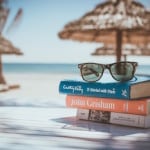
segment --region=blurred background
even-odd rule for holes
[[[28,1],[24,0],[18,1],[20,0],[7,0],[7,6],[10,10],[6,24],[4,29],[2,33],[4,37],[13,42],[16,47],[20,48],[24,55],[20,57],[12,56],[7,56],[7,55],[3,57],[3,62],[11,62],[42,63],[78,63],[82,61],[86,61],[111,62],[115,60],[113,56],[107,56],[104,60],[104,56],[95,57],[91,55],[97,47],[101,47],[101,43],[91,42],[92,43],[86,42],[82,43],[70,40],[63,40],[59,38],[58,34],[64,27],[68,22],[79,19],[81,17],[86,13],[92,10],[99,4],[105,2],[105,0],[78,0],[74,1],[66,0],[58,1],[60,0],[34,0]],[[8,29],[13,19],[17,12],[20,8],[23,10],[22,15],[18,23],[15,24],[9,32]],[[137,2],[143,4],[146,9],[150,9],[150,4],[149,0],[137,0]],[[145,63],[150,64],[149,57],[140,57],[140,63]],[[133,56],[128,59],[132,59],[137,60]]]

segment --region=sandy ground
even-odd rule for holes
[[[60,81],[65,78],[72,78],[78,75],[68,74],[31,74],[23,73],[21,74],[5,74],[5,77],[8,83],[11,84],[19,84],[21,88],[17,89],[16,89],[5,92],[0,93],[0,102],[3,102],[2,105],[26,105],[45,106],[52,107],[50,106],[57,105],[64,106],[65,104],[65,95],[59,93],[58,89]]]
[[[1,107],[0,112],[0,149],[3,150],[50,150],[48,149],[57,150],[142,150],[149,150],[150,146],[150,129],[141,129],[123,126],[119,126],[115,125],[99,123],[83,121],[84,120],[77,120],[75,116],[75,109],[57,108],[50,108],[16,107]]]

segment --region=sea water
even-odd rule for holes
[[[3,69],[4,73],[79,73],[78,65],[76,64],[69,64],[59,63],[61,64],[55,63],[46,64],[38,63],[4,63],[3,65]],[[150,65],[139,65],[137,68],[136,73],[143,74],[145,74],[150,75]]]
[[[77,64],[67,64],[59,63],[61,64],[55,63],[46,64],[40,63],[5,63],[3,66],[3,71],[6,73],[78,73],[79,71],[77,67]]]

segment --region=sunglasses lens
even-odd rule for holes
[[[119,63],[113,64],[110,69],[111,71],[111,73],[115,80],[116,79],[118,81],[126,81],[132,79],[135,67],[134,69],[134,67],[131,63],[127,62],[121,62]]]
[[[89,82],[93,82],[99,80],[102,75],[103,71],[103,67],[97,64],[84,64],[81,68],[81,72],[83,79]]]

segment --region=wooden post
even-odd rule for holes
[[[3,76],[2,70],[3,72],[2,63],[2,55],[0,53],[0,84],[6,84],[6,82]]]
[[[116,33],[116,60],[117,62],[121,61],[122,49],[122,31],[121,30],[117,30]]]

